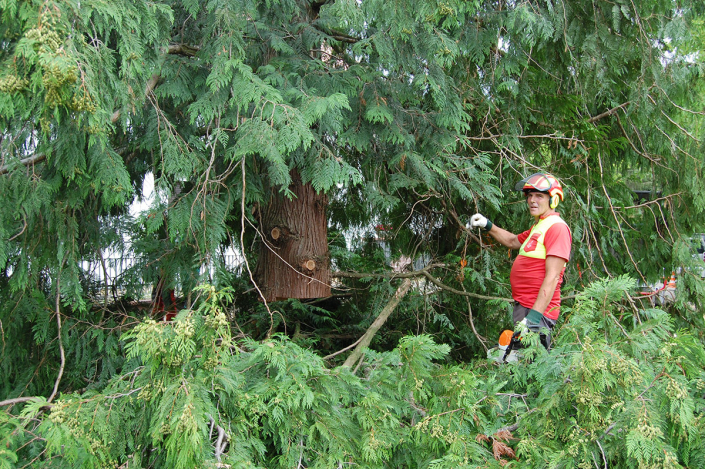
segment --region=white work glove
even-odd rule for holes
[[[529,325],[531,325],[536,331],[543,315],[536,310],[530,309],[526,317],[519,322],[515,326],[515,331],[521,332],[523,334],[530,331]]]
[[[468,228],[480,228],[485,231],[489,231],[492,227],[492,223],[487,218],[480,214],[477,213],[472,216],[468,225]]]
[[[529,330],[526,317],[522,321],[518,322],[515,326],[515,332],[520,332],[521,336],[522,335],[529,332]]]

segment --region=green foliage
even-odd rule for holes
[[[224,308],[232,298],[232,292],[203,286],[196,310],[183,310],[172,324],[145,320],[125,334],[126,366],[101,389],[64,395],[52,405],[40,397],[25,405],[20,415],[0,414],[5,435],[3,461],[6,467],[20,467],[34,457],[35,467],[91,467],[126,464],[130,467],[211,467],[218,463],[247,467],[327,467],[349,463],[373,467],[499,467],[516,458],[524,467],[586,467],[596,463],[616,467],[702,465],[705,348],[689,332],[672,330],[672,320],[662,311],[637,311],[638,322],[629,320],[627,304],[617,300],[633,282],[625,278],[617,282],[599,281],[579,295],[570,320],[558,332],[553,350],[548,354],[530,333],[523,363],[502,365],[489,361],[477,361],[473,367],[446,363],[450,348],[425,335],[403,337],[392,351],[367,353],[363,367],[355,374],[345,367],[330,367],[320,356],[280,335],[259,341],[232,338]]]
[[[518,368],[513,380],[526,383],[526,393],[537,398],[533,405],[541,409],[541,413],[528,413],[523,416],[517,453],[530,467],[541,467],[545,464],[558,467],[604,464],[614,467],[679,467],[683,464],[701,467],[692,457],[702,445],[703,427],[699,415],[703,405],[703,370],[700,364],[705,357],[702,345],[687,331],[674,331],[671,318],[661,310],[639,311],[632,318],[618,300],[634,282],[623,278],[616,281],[598,281],[580,294],[569,321],[560,330],[555,348],[548,354],[540,350],[529,367]]]
[[[539,467],[672,465],[673,461],[695,467],[703,461],[701,381],[705,286],[692,236],[705,232],[705,190],[703,183],[703,2],[652,1],[491,2],[404,0],[133,1],[0,1],[0,336],[0,398],[51,395],[61,367],[60,400],[2,414],[1,465],[188,467],[220,463],[259,467],[333,467],[351,462],[367,467],[463,467],[500,465],[494,455]],[[551,170],[565,185],[566,201],[559,207],[573,234],[573,253],[566,269],[556,348],[549,356],[529,348],[530,366],[499,368],[484,361],[485,349],[510,322],[509,275],[513,256],[486,236],[462,229],[474,211],[515,233],[529,228],[531,221],[513,184],[535,170]],[[334,298],[262,304],[250,276],[262,238],[261,216],[276,192],[292,197],[292,172],[325,196],[333,269],[365,275],[331,277]],[[324,359],[357,341],[397,290],[393,265],[412,260],[414,287],[375,337],[357,374],[337,367],[343,354]],[[185,309],[173,325],[141,320],[153,308],[134,302],[159,282],[183,295],[178,301],[204,309]],[[118,253],[135,256],[135,265],[114,281],[114,291],[98,284],[84,266]],[[636,285],[660,284],[676,271],[678,295],[665,314],[634,290]],[[153,175],[156,193],[147,211],[133,218],[128,210]],[[232,289],[235,306],[219,311],[217,291],[193,289],[205,281]],[[248,266],[229,270],[217,259],[228,248],[247,258]],[[520,442],[496,431],[519,423]],[[229,443],[217,443],[221,428]]]

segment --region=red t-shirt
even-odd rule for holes
[[[518,255],[513,264],[510,275],[510,281],[513,299],[525,307],[531,308],[537,299],[540,288],[545,277],[545,259],[539,259]],[[570,230],[565,223],[555,223],[547,231],[544,240],[547,256],[556,256],[568,261],[570,256],[572,238]],[[565,268],[561,271],[555,292],[543,314],[548,318],[556,320],[560,312],[560,289],[563,279]],[[523,243],[530,234],[530,229],[518,235],[519,242]]]

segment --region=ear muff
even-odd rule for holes
[[[550,199],[550,203],[549,205],[551,209],[555,209],[558,205],[560,201],[560,199],[558,195],[552,195]]]

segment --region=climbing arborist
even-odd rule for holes
[[[553,175],[546,173],[535,173],[523,179],[514,188],[525,196],[529,212],[534,218],[534,224],[530,229],[518,234],[514,234],[493,224],[484,216],[478,213],[471,217],[469,226],[473,228],[481,228],[501,244],[512,249],[519,249],[519,253],[513,264],[510,275],[510,282],[514,301],[513,318],[515,329],[521,331],[529,330],[541,333],[541,343],[550,350],[551,332],[560,314],[560,289],[566,264],[570,256],[572,237],[569,227],[556,210],[557,206],[564,198],[563,188],[560,183]]]

